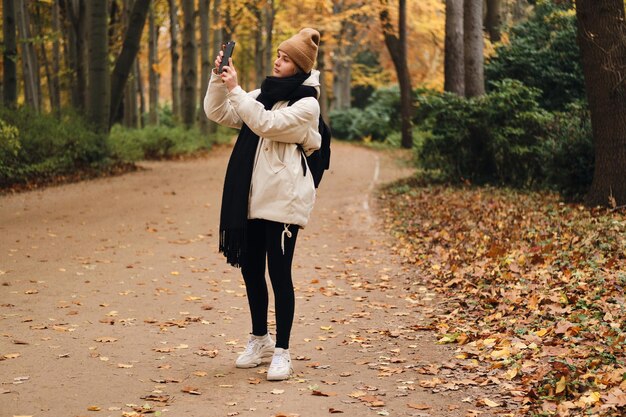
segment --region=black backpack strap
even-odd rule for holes
[[[297,144],[297,146],[301,153],[301,162],[303,170],[303,176],[306,176],[307,170],[306,155],[304,149],[301,144]]]

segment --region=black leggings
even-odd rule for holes
[[[268,270],[275,300],[276,324],[276,347],[288,349],[290,334],[294,316],[295,299],[291,273],[292,263],[296,240],[299,227],[295,225],[288,225],[288,234],[284,224],[262,219],[248,220],[247,231],[247,243],[246,254],[242,263],[242,274],[245,282],[252,322],[252,335],[261,336],[267,334],[268,298],[268,291],[265,276],[265,266],[267,257]]]

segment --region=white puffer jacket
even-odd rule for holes
[[[299,143],[308,154],[321,147],[321,137],[318,130],[320,108],[317,99],[313,97],[302,98],[289,107],[287,101],[278,102],[269,110],[265,110],[263,105],[255,99],[260,93],[259,89],[247,93],[238,85],[230,93],[217,74],[212,74],[204,101],[204,110],[209,119],[228,127],[241,128],[244,122],[260,139],[257,149],[253,171],[249,202],[248,219],[264,219],[304,227],[308,222],[315,200],[316,193],[312,176],[308,168],[304,176]],[[310,77],[302,84],[314,87],[319,94],[319,71],[313,70]]]

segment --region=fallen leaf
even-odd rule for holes
[[[343,411],[333,408],[329,408],[329,413],[334,414],[339,413],[343,413]]]
[[[95,341],[103,343],[112,343],[117,341],[119,339],[112,337],[102,337],[95,339]]]
[[[11,353],[9,354],[4,354],[0,359],[4,358],[5,359],[14,359],[19,357],[22,355],[19,353]]]
[[[501,405],[490,399],[488,398],[483,398],[478,402],[490,407],[498,407]]]
[[[101,408],[98,406],[90,406],[86,409],[89,411],[101,411]]]
[[[414,404],[410,403],[408,404],[407,404],[409,408],[420,410],[427,410],[432,408],[431,406],[424,404]]]
[[[337,394],[333,392],[328,392],[330,393],[320,391],[318,390],[312,390],[312,395],[315,396],[329,397],[330,396],[336,396]]]
[[[185,387],[181,390],[182,392],[194,395],[201,395],[201,393],[198,388],[187,386],[189,387]]]

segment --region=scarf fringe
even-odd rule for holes
[[[219,237],[219,252],[223,253],[228,263],[235,267],[240,268],[241,266],[246,240],[246,231],[245,230],[221,230]]]

